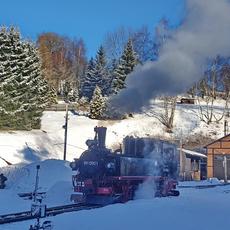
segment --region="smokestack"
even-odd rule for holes
[[[165,43],[160,52],[158,61],[148,62],[135,68],[134,72],[129,75],[126,82],[127,88],[120,91],[120,93],[111,99],[110,103],[112,107],[119,108],[119,111],[126,112],[139,112],[144,106],[148,106],[150,102],[155,96],[162,95],[175,95],[184,92],[202,77],[209,61],[219,55],[226,57],[230,55],[230,4],[228,0],[186,0],[185,17],[180,26],[172,32],[170,37]]]
[[[98,147],[101,148],[105,148],[106,133],[107,129],[106,127],[95,127],[94,130],[96,133],[97,138],[98,142]]]

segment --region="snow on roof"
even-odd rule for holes
[[[203,158],[207,158],[207,156],[203,154],[190,150],[184,149],[182,147],[182,151],[187,154],[194,156],[202,157]],[[177,149],[180,150],[180,148]]]

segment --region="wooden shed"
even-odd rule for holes
[[[178,149],[180,153],[180,180],[199,180],[206,179],[207,177],[206,164],[207,166],[207,156],[201,153],[194,151],[182,148],[178,148]]]
[[[215,177],[222,180],[223,179],[225,180],[230,179],[230,134],[227,135],[211,143],[204,147],[207,149],[207,173],[209,178],[214,177]]]

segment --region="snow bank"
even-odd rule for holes
[[[44,200],[48,205],[53,206],[62,204],[66,203],[70,203],[70,194],[72,190],[72,171],[69,166],[69,162],[58,160],[50,160],[52,159],[34,163],[27,165],[23,165],[11,166],[2,168],[2,170],[8,179],[6,183],[6,189],[0,191],[0,213],[14,212],[19,211],[26,210],[30,210],[31,201],[26,201],[18,197],[18,193],[30,192],[34,191],[36,172],[36,165],[39,164],[40,165],[39,176],[39,192],[48,192]]]
[[[60,160],[55,160],[49,159],[51,160],[47,160],[40,162],[38,162],[27,165],[10,166],[2,169],[2,170],[8,179],[6,183],[7,188],[10,189],[17,190],[17,192],[29,192],[33,191],[35,183],[36,171],[36,165],[40,165],[39,176],[39,189],[42,191],[46,191],[58,182],[61,181],[67,181],[71,182],[71,178],[72,172],[69,166],[69,162],[67,162]]]
[[[60,215],[47,219],[52,220],[54,225],[54,230],[71,230],[75,229],[88,230],[92,229],[97,230],[104,230],[108,229],[113,230],[122,229],[141,230],[139,229],[150,230],[156,229],[165,230],[171,229],[176,230],[185,230],[204,229],[215,230],[219,229],[224,230],[229,230],[230,220],[227,216],[230,205],[228,201],[230,197],[230,186],[226,186],[209,189],[181,189],[181,196],[177,197],[159,198],[144,200],[139,200],[131,201],[125,204],[117,204],[98,209],[77,212]],[[28,229],[29,225],[36,221],[28,221],[26,222],[7,225],[3,225],[1,229],[4,230],[9,230]]]

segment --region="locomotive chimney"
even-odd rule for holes
[[[107,128],[105,127],[95,127],[94,130],[96,134],[96,136],[98,143],[98,147],[101,148],[105,148],[105,144],[106,134]]]

